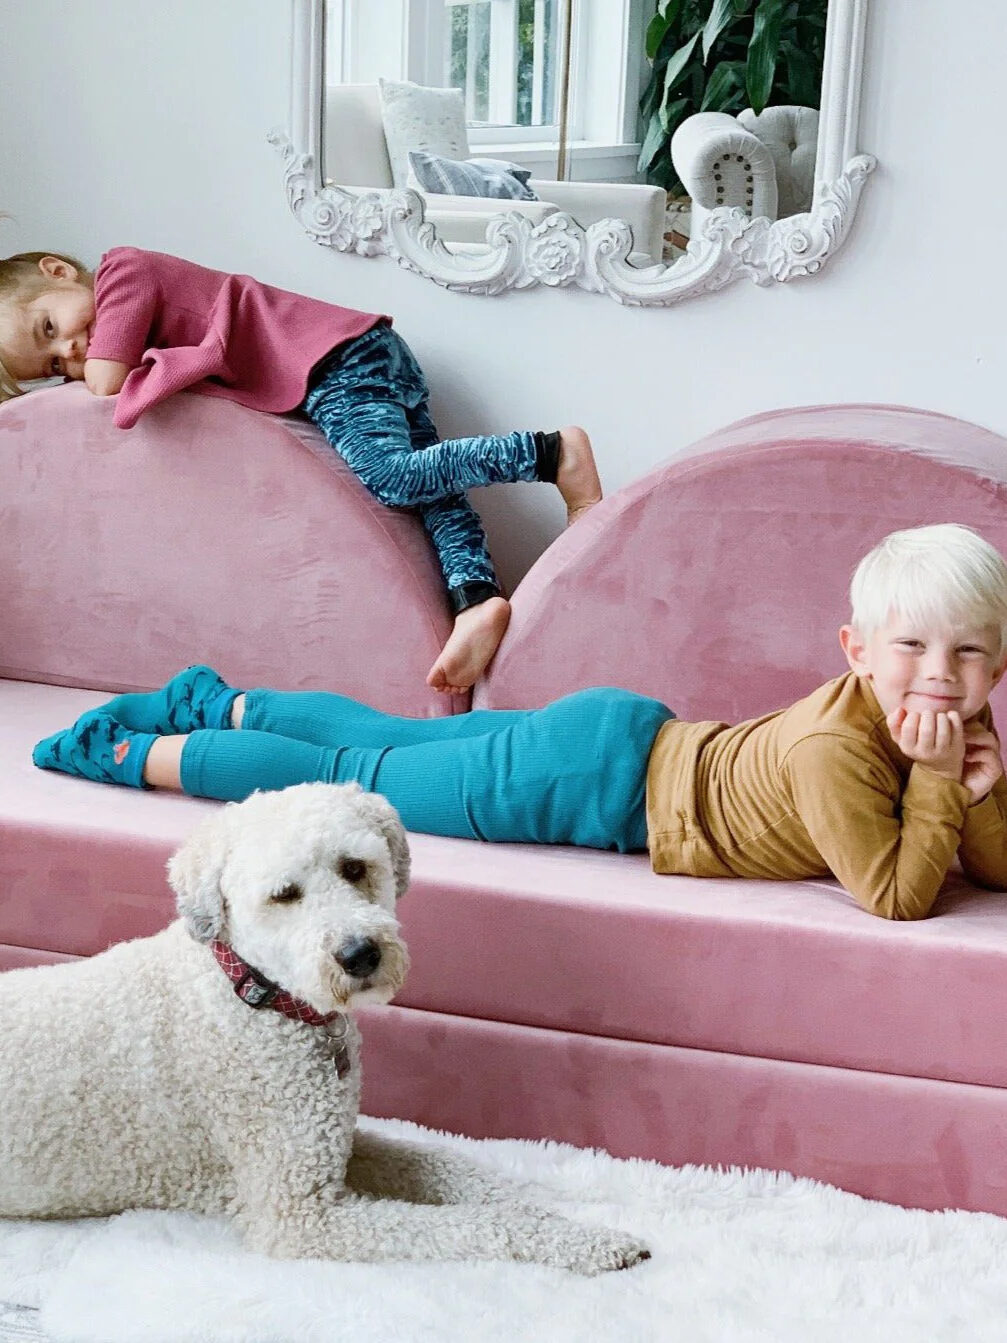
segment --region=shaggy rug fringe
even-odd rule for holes
[[[361,1126],[456,1150],[527,1187],[527,1193],[575,1217],[622,1227],[648,1242],[654,1258],[634,1269],[588,1280],[541,1267],[478,1263],[377,1265],[273,1261],[244,1252],[226,1223],[182,1214],[135,1212],[91,1223],[0,1222],[0,1301],[38,1308],[38,1325],[54,1343],[360,1343],[613,1343],[903,1343],[1000,1343],[1007,1335],[1007,1220],[970,1212],[924,1213],[875,1203],[815,1182],[763,1171],[669,1168],[550,1143],[471,1140],[436,1134],[406,1123],[361,1119]]]

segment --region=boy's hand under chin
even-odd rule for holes
[[[971,791],[973,803],[979,802],[989,793],[997,781],[1004,773],[999,740],[994,732],[983,728],[978,723],[965,723],[965,757],[961,782]]]
[[[940,775],[961,783],[971,793],[971,805],[984,798],[1004,772],[998,739],[994,733],[973,722],[964,725],[958,712],[912,711],[898,708],[887,716],[886,721],[893,740],[907,757]]]

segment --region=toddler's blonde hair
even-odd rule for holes
[[[892,532],[862,559],[854,572],[850,589],[852,623],[865,638],[884,626],[893,615],[914,623],[945,628],[955,625],[995,626],[999,636],[998,657],[1007,642],[1007,563],[999,552],[971,527],[949,522]]]
[[[24,305],[52,286],[52,281],[41,272],[38,264],[44,257],[52,256],[73,266],[83,278],[90,279],[90,272],[80,261],[70,255],[49,251],[39,251],[16,254],[0,260],[0,304]],[[8,371],[0,358],[0,403],[22,394],[24,390]]]

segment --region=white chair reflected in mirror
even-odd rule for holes
[[[691,201],[690,236],[698,239],[712,209],[739,206],[749,218],[781,219],[812,209],[819,124],[819,112],[812,108],[782,105],[769,107],[757,115],[749,107],[735,116],[717,112],[699,113],[685,119],[672,136],[671,154],[674,167]]]
[[[559,211],[570,214],[582,228],[608,217],[626,220],[632,229],[634,248],[629,260],[637,266],[653,265],[662,258],[666,194],[658,187],[628,183],[579,182],[532,179],[527,183],[540,199],[527,201],[423,192],[425,218],[436,226],[438,236],[448,245],[468,249],[485,243],[487,222],[494,216],[515,211],[537,224]],[[378,85],[326,85],[322,134],[324,183],[350,191],[392,191],[394,179],[384,132]]]

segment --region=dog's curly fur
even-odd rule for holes
[[[410,875],[408,847],[397,815],[384,799],[353,786],[309,784],[224,806],[200,826],[168,865],[181,918],[155,937],[128,942],[80,963],[11,971],[0,976],[0,1216],[75,1217],[142,1207],[233,1214],[249,1247],[277,1256],[365,1260],[487,1258],[530,1260],[590,1273],[633,1264],[647,1252],[628,1235],[576,1223],[517,1201],[512,1192],[473,1166],[400,1142],[354,1133],[360,1090],[359,1037],[350,1017],[348,1075],[338,1077],[327,1030],[241,1003],[206,943],[219,939],[270,979],[323,1014],[393,997],[409,963],[394,910]],[[381,962],[364,978],[343,970],[335,954],[360,937],[378,945]]]

